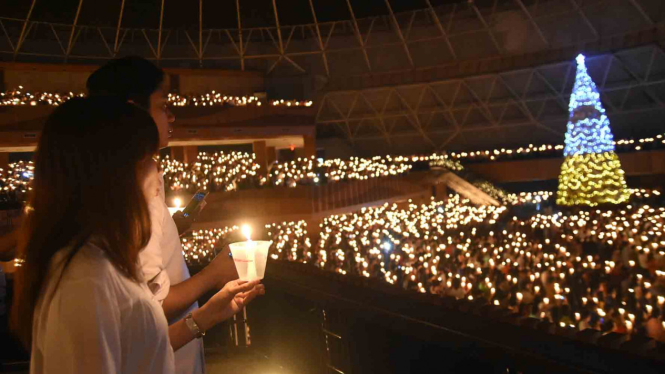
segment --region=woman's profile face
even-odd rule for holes
[[[174,121],[175,117],[169,108],[166,92],[166,88],[163,83],[160,88],[151,94],[150,101],[149,113],[155,122],[159,133],[160,143],[160,148],[164,148],[168,146],[168,144],[171,132],[171,125]]]
[[[159,190],[161,187],[161,183],[158,170],[157,163],[153,158],[148,158],[145,160],[140,162],[138,166],[137,176],[140,184],[143,186],[143,191],[146,199],[150,199],[155,197],[159,195]]]

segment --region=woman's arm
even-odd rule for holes
[[[233,260],[228,256],[229,251],[228,247],[217,255],[213,261],[206,267],[198,273],[186,280],[175,285],[171,285],[168,293],[162,304],[167,319],[171,320],[179,316],[203,295],[207,292],[213,289],[222,289],[229,282],[238,279],[237,272]]]
[[[163,200],[157,198],[149,201],[152,225],[152,233],[149,243],[139,254],[142,272],[152,292],[161,303],[168,321],[178,317],[203,295],[213,289],[219,290],[230,281],[238,278],[233,260],[229,256],[229,248],[227,247],[204,269],[190,278],[179,283],[172,284],[164,265],[163,248],[164,243],[176,244],[180,241],[173,221]],[[178,243],[178,252],[183,251]],[[175,256],[183,256],[179,253],[174,253]]]
[[[228,283],[204,305],[200,308],[192,312],[192,319],[198,326],[201,332],[205,332],[217,324],[229,318],[240,311],[246,305],[258,295],[264,293],[264,289],[259,280],[248,282],[236,280]],[[187,326],[184,319],[183,319],[169,326],[169,338],[174,352],[195,338]]]

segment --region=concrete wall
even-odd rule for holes
[[[247,95],[251,95],[257,92],[263,92],[266,90],[263,76],[259,74],[238,74],[221,71],[221,73],[215,74],[207,73],[203,71],[199,74],[195,71],[185,74],[179,74],[179,92],[182,94],[192,94],[205,93],[214,90],[224,95],[235,95],[240,96]]]
[[[28,70],[12,70],[6,69],[4,72],[4,85],[7,90],[17,89],[20,85],[24,87],[24,92],[34,92],[38,91],[55,92],[68,92],[81,93],[86,92],[86,81],[90,74],[89,72],[73,71],[50,71]]]
[[[338,158],[347,159],[353,156],[357,156],[356,152],[352,149],[350,144],[346,141],[338,138],[330,138],[326,139],[317,139],[317,148],[325,150],[325,158],[331,159],[334,158]]]

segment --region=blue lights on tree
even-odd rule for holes
[[[577,58],[577,74],[569,106],[570,117],[567,126],[567,131],[565,137],[565,143],[564,156],[579,154],[598,153],[614,151],[613,136],[610,129],[610,123],[600,100],[600,95],[594,82],[589,75],[585,63],[585,57],[580,54]]]

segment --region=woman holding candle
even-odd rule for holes
[[[191,277],[185,262],[179,236],[191,225],[191,218],[182,217],[182,213],[177,213],[172,217],[165,202],[163,176],[160,172],[156,177],[157,191],[148,204],[152,225],[152,233],[149,243],[140,254],[141,271],[157,301],[161,303],[164,313],[170,325],[186,319],[191,327],[193,321],[203,333],[210,325],[197,319],[198,299],[211,290],[219,290],[229,282],[238,278],[233,261],[229,257],[227,248],[221,253],[205,268]],[[172,123],[176,118],[168,108],[167,88],[164,71],[143,58],[130,56],[110,61],[92,74],[86,83],[90,96],[102,96],[115,97],[130,103],[142,109],[152,117],[159,135],[159,149],[168,146]],[[200,374],[204,372],[203,348],[202,339],[194,339],[175,353],[176,369],[177,374]],[[264,292],[263,285],[258,285],[251,292],[245,302]],[[185,337],[197,332],[195,327],[190,331],[182,331]],[[135,136],[130,129],[124,135],[129,137]],[[114,145],[119,148],[125,145],[123,140]]]
[[[173,351],[194,339],[184,321],[168,326],[161,308],[148,288],[138,265],[139,252],[148,243],[151,232],[150,216],[146,199],[152,194],[157,170],[153,157],[158,149],[158,135],[153,121],[144,111],[121,100],[105,98],[75,98],[55,109],[43,129],[36,156],[33,189],[18,255],[25,262],[17,269],[14,306],[12,312],[12,327],[25,344],[32,350],[30,373],[174,373]],[[240,310],[245,302],[246,294],[256,283],[228,283],[204,308],[197,310],[195,316],[202,330]],[[114,144],[124,141],[124,148],[118,149]],[[131,131],[135,136],[124,136]]]

